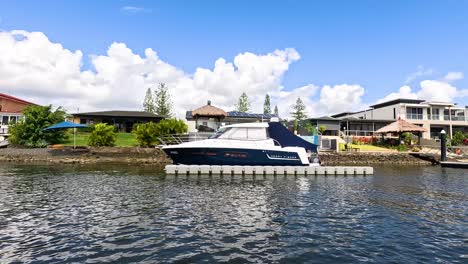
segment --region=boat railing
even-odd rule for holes
[[[166,135],[158,137],[159,142],[162,146],[182,144],[183,143],[203,140],[208,139],[214,135],[216,133],[204,132],[197,132],[197,133],[175,134],[170,135]],[[254,138],[246,138],[246,139],[227,137],[229,138],[221,138],[224,140],[237,140],[258,141],[263,141],[266,139]],[[281,145],[277,140],[272,138],[267,138],[273,140],[274,144],[278,146],[282,146]]]
[[[167,135],[165,135],[158,137],[160,144],[165,145],[175,145],[183,143],[202,140],[210,138],[214,133],[208,132],[198,132],[196,133],[175,134]]]

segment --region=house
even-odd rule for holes
[[[8,134],[8,125],[13,124],[22,119],[23,115],[22,113],[25,108],[31,105],[37,105],[27,101],[13,96],[2,93],[0,93],[0,134]]]
[[[206,105],[195,109],[191,111],[186,111],[186,117],[189,126],[189,130],[196,130],[202,132],[210,132],[214,131],[223,125],[227,125],[240,123],[259,122],[268,122],[272,118],[278,116],[271,114],[264,114],[248,113],[235,111],[231,111],[227,112],[220,108],[213,106],[209,100]]]
[[[80,113],[76,113],[72,114],[74,123],[90,125],[98,123],[106,123],[115,126],[119,131],[124,132],[131,132],[134,124],[152,122],[157,123],[164,118],[155,114],[147,112],[141,111],[125,111],[113,110],[111,111],[90,112]]]
[[[468,133],[468,107],[458,107],[455,103],[439,102],[433,102],[415,99],[407,99],[401,98],[372,105],[367,109],[356,112],[346,112],[333,115],[329,118],[335,119],[334,125],[329,128],[333,134],[339,133],[350,136],[373,136],[378,129],[399,119],[403,119],[409,122],[426,128],[427,132],[423,133],[422,137],[426,139],[438,139],[441,131],[444,129],[451,138],[455,131],[460,131],[464,133]],[[308,120],[313,124],[320,122],[320,118],[313,118]],[[335,126],[339,123],[339,129]]]

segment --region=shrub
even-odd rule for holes
[[[157,139],[158,134],[157,127],[158,125],[152,122],[148,122],[150,123],[143,123],[136,125],[132,131],[132,132],[135,136],[139,146],[144,147],[148,147],[152,145]]]
[[[365,145],[374,144],[378,141],[376,137],[353,137],[352,140],[352,144],[359,145]]]
[[[24,119],[9,127],[10,136],[9,139],[10,143],[14,145],[19,145],[32,148],[41,147],[45,147],[49,144],[55,144],[60,143],[66,140],[67,136],[64,130],[43,130],[47,127],[60,122],[64,121],[65,112],[60,107],[53,111],[52,110],[52,106],[29,106],[23,111]]]
[[[399,145],[397,148],[398,151],[401,152],[406,152],[408,149],[407,145]]]
[[[116,138],[116,134],[114,131],[114,126],[105,124],[106,123],[100,123],[95,125],[93,130],[90,135],[88,139],[88,145],[91,146],[114,146],[115,144]]]
[[[182,120],[177,119],[173,118],[175,119],[164,119],[160,121],[157,125],[156,129],[157,133],[158,136],[163,135],[178,134],[185,133],[188,131],[188,127],[186,123]]]
[[[465,144],[465,140],[468,139],[468,135],[466,134],[464,134],[460,131],[456,131],[452,137],[451,144],[453,146],[457,146]]]
[[[412,138],[412,134],[408,132],[404,132],[403,134],[402,132],[402,139],[406,145],[411,145]]]
[[[410,150],[413,152],[419,152],[422,150],[418,147],[414,147]]]
[[[163,135],[180,134],[188,132],[188,127],[183,120],[175,119],[165,119],[160,121],[160,122],[156,124],[151,122],[143,124],[139,124],[131,131],[135,135],[139,145],[143,147],[151,146],[158,142],[158,137]]]
[[[343,143],[339,143],[339,151],[344,151],[345,149],[345,144]]]

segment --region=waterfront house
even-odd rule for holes
[[[8,134],[8,125],[13,124],[22,119],[23,115],[22,113],[25,108],[31,105],[37,105],[33,103],[13,96],[2,93],[0,93],[0,135]]]
[[[422,136],[425,139],[438,139],[441,129],[446,130],[450,138],[456,130],[464,133],[468,133],[468,107],[458,107],[455,103],[439,102],[431,102],[423,100],[413,99],[396,99],[369,106],[371,108],[355,112],[345,112],[333,115],[326,121],[333,124],[327,126],[327,134],[346,136],[374,136],[377,130],[399,119],[403,119],[410,123],[420,126],[426,129]],[[307,120],[314,125],[323,122],[322,118],[311,118]]]
[[[220,108],[213,106],[209,100],[206,105],[195,109],[191,111],[186,111],[186,119],[189,127],[189,131],[211,132],[215,130],[224,125],[228,125],[240,123],[261,122],[268,122],[272,118],[278,116],[271,114],[263,114],[233,111],[226,111]]]
[[[123,132],[131,132],[134,124],[139,123],[143,123],[152,122],[157,123],[164,118],[150,112],[138,111],[127,111],[113,110],[111,111],[89,112],[80,113],[76,113],[72,114],[72,119],[74,123],[89,125],[100,123],[106,123],[112,125],[116,127],[118,131]]]

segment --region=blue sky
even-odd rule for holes
[[[302,57],[290,65],[281,80],[286,91],[309,84],[319,85],[358,84],[366,89],[361,101],[372,103],[408,84],[417,91],[419,82],[426,79],[441,79],[449,72],[461,72],[468,75],[468,1],[173,1],[0,1],[0,29],[4,31],[19,30],[42,32],[53,42],[62,44],[64,48],[74,51],[79,49],[84,53],[83,69],[91,67],[90,54],[105,54],[112,42],[123,42],[136,53],[143,56],[145,48],[153,48],[161,59],[189,73],[193,73],[197,67],[212,69],[216,59],[221,57],[231,62],[237,54],[248,51],[257,54],[266,54],[277,49],[294,48]],[[467,78],[458,80],[454,85],[460,89],[468,88]],[[455,98],[459,103],[468,104],[467,97]],[[426,73],[418,76],[417,71]]]

